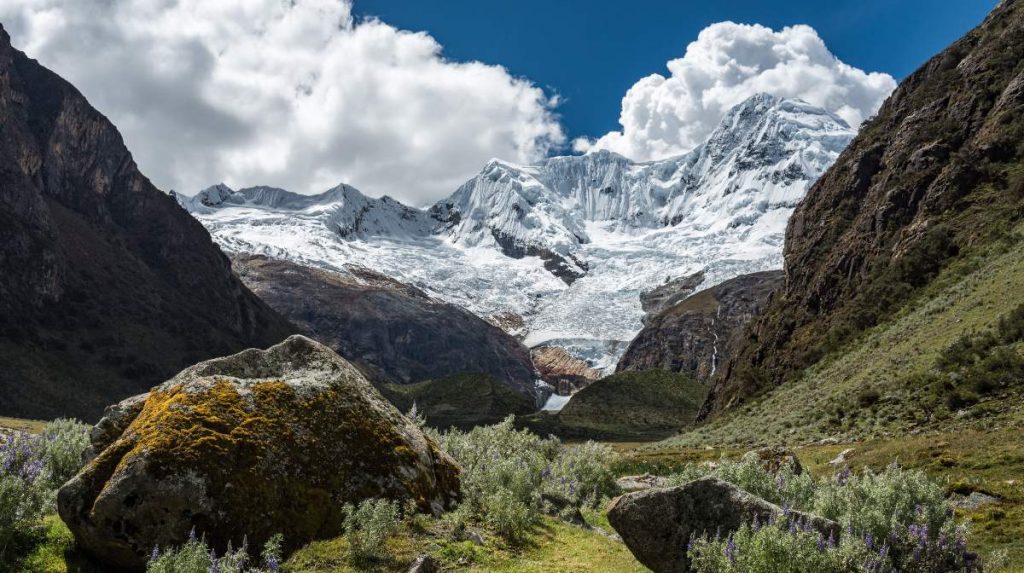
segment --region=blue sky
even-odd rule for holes
[[[458,60],[478,60],[507,67],[514,74],[523,76],[566,97],[559,110],[569,136],[597,136],[617,128],[621,97],[638,79],[652,73],[665,74],[665,61],[682,56],[687,44],[707,25],[724,20],[761,24],[775,29],[794,24],[808,24],[817,30],[833,53],[846,63],[867,71],[887,72],[899,80],[981,21],[997,2],[990,0],[793,0],[632,1],[600,0],[581,2],[538,0],[499,2],[472,0],[445,0],[437,3],[418,0],[356,0],[353,11],[358,17],[376,16],[401,29],[430,32],[444,47],[446,57]]]

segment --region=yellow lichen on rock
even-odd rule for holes
[[[247,535],[251,543],[259,543],[276,533],[283,533],[288,546],[340,533],[343,504],[374,497],[415,500],[423,510],[438,512],[457,499],[459,471],[455,463],[372,388],[352,366],[325,347],[302,337],[295,337],[264,352],[250,351],[194,366],[152,391],[121,435],[60,492],[60,511],[82,545],[117,566],[137,566],[153,546],[181,542],[193,526],[217,547]],[[237,377],[248,372],[259,377]]]

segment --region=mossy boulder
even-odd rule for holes
[[[419,428],[390,405],[354,367],[325,346],[298,335],[265,351],[253,349],[192,366],[126,407],[111,407],[112,421],[93,434],[96,457],[58,492],[58,509],[80,546],[113,568],[140,569],[155,545],[163,548],[184,542],[193,528],[219,550],[246,537],[256,547],[275,533],[283,533],[287,549],[341,532],[343,504],[375,497],[415,501],[422,510],[438,513],[457,503],[460,469]]]

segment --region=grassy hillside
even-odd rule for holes
[[[432,427],[443,429],[450,427],[467,428],[499,422],[510,414],[526,415],[536,411],[536,405],[522,395],[488,375],[475,373],[462,373],[440,379],[405,385],[385,384],[380,387],[382,394],[403,412],[408,412],[415,402],[418,411]]]
[[[1024,381],[1020,375],[1020,332],[1011,324],[1024,300],[1024,229],[1018,228],[1003,240],[951,265],[890,320],[872,329],[803,372],[800,377],[715,418],[702,427],[670,440],[675,445],[721,444],[804,443],[828,437],[859,439],[893,437],[916,431],[1019,426],[1024,420],[1024,406],[1020,399]],[[980,370],[990,374],[995,383],[979,380]]]
[[[529,418],[527,425],[541,433],[551,433],[567,438],[610,439],[620,440],[655,439],[668,436],[693,423],[698,410],[706,397],[707,388],[685,375],[656,370],[638,372],[622,372],[599,380],[574,395],[562,411],[554,415],[542,413]]]

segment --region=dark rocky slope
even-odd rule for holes
[[[785,251],[786,283],[757,322],[749,328],[741,350],[727,366],[705,408],[705,414],[723,410],[761,390],[781,384],[870,327],[886,320],[954,259],[967,257],[1004,236],[1020,219],[1024,198],[1024,7],[1019,0],[1003,0],[983,24],[926,63],[903,82],[834,165],[810,191],[789,222]]]
[[[646,326],[632,341],[617,365],[617,372],[658,369],[685,374],[702,383],[708,383],[719,365],[725,363],[732,354],[737,335],[758,314],[768,301],[770,296],[783,283],[783,273],[779,271],[766,271],[740,276],[694,294],[646,319]]]
[[[235,269],[244,282],[265,301],[311,336],[333,348],[378,384],[407,384],[440,379],[460,373],[485,373],[533,401],[534,395],[534,372],[528,350],[504,331],[463,309],[430,297],[418,289],[365,269],[354,267],[348,269],[352,277],[266,257],[241,255],[234,258]]]
[[[7,34],[0,26],[0,414],[48,419],[59,415],[96,419],[105,405],[148,389],[186,366],[206,358],[279,341],[293,328],[252,294],[232,275],[229,261],[213,243],[205,229],[139,172],[117,129],[72,86],[13,47]]]

